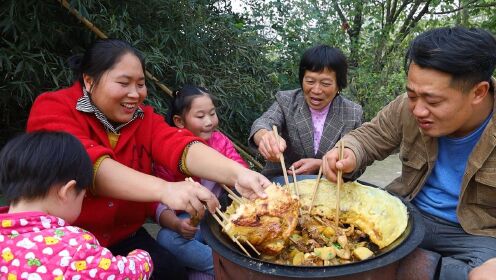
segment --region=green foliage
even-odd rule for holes
[[[68,70],[65,66],[65,59],[69,56],[92,37],[80,24],[55,2],[28,0],[24,1],[2,1],[0,5],[0,71],[1,75],[0,98],[0,118],[1,122],[0,137],[0,145],[15,134],[24,130],[28,112],[31,104],[37,94],[68,84],[71,78]]]
[[[494,16],[496,7],[495,1],[485,0],[473,1],[469,0],[457,1],[388,1],[384,0],[376,1],[343,0],[337,1],[307,0],[250,0],[244,2],[250,9],[251,24],[260,27],[264,36],[269,39],[271,53],[269,53],[279,74],[277,80],[283,89],[294,88],[297,84],[297,66],[300,55],[307,47],[321,43],[341,48],[348,57],[350,66],[349,77],[349,87],[344,91],[345,95],[363,106],[366,119],[371,119],[381,108],[404,90],[405,75],[403,61],[403,57],[409,41],[417,34],[427,29],[440,26],[452,26],[461,23],[460,18],[463,11],[465,18],[463,24],[470,27],[483,27],[495,33],[496,20]],[[460,10],[459,1],[464,8]]]
[[[266,94],[276,91],[277,81],[264,54],[266,50],[266,41],[251,27],[244,24],[246,19],[232,13],[229,2],[204,0],[194,1],[114,1],[72,0],[71,5],[110,37],[128,40],[145,54],[148,70],[160,81],[173,90],[187,83],[206,86],[217,97],[222,127],[244,144],[252,121],[261,114],[270,101]],[[11,0],[0,3],[0,29],[2,33],[0,47],[0,70],[2,79],[0,99],[2,127],[2,143],[16,131],[23,131],[30,104],[39,93],[70,85],[72,76],[64,61],[71,55],[82,52],[97,37],[56,1],[17,1]],[[148,81],[149,94],[148,103],[153,105],[161,113],[166,113],[168,96],[157,88],[152,82]]]
[[[70,0],[71,5],[109,36],[128,40],[145,54],[147,62],[146,69],[172,90],[188,83],[206,86],[217,97],[222,127],[240,143],[245,143],[251,123],[272,103],[274,93],[279,89],[290,89],[298,87],[298,67],[300,56],[306,48],[321,43],[340,47],[350,59],[349,87],[342,94],[363,105],[367,120],[404,89],[403,53],[409,41],[418,33],[431,27],[461,24],[473,27],[482,27],[496,33],[495,3],[491,0],[431,1],[369,1],[347,0],[334,1],[312,0],[244,0],[247,9],[242,13],[232,13],[230,1],[224,0],[172,0],[128,1],[106,0]],[[72,78],[65,59],[84,50],[97,37],[57,1],[5,0],[0,3],[0,146],[15,133],[23,131],[31,103],[39,93],[70,85]],[[165,115],[169,97],[148,80],[149,96],[147,102]],[[389,3],[406,4],[394,10]]]

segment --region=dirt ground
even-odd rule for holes
[[[382,161],[378,161],[374,162],[371,166],[369,166],[359,179],[360,180],[382,187],[384,187],[396,178],[400,176],[401,172],[401,163],[398,154],[393,154],[387,158]]]

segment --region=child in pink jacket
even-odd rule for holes
[[[189,130],[196,136],[200,137],[206,141],[208,145],[222,154],[248,168],[246,163],[236,151],[231,141],[223,134],[216,130],[219,122],[211,95],[207,89],[188,85],[175,93],[169,115],[169,123],[173,126]],[[157,241],[177,258],[180,263],[190,269],[189,279],[213,279],[213,261],[211,248],[203,242],[198,225],[192,224],[189,214],[183,213],[178,215],[162,204],[157,210],[157,219],[163,227],[157,235]],[[201,178],[201,184],[206,187],[218,197],[222,194],[223,188],[216,183]],[[155,175],[169,181],[176,181],[169,171],[161,166],[154,166]]]
[[[149,279],[153,269],[151,259],[147,252],[140,250],[133,251],[127,257],[115,256],[107,249],[101,246],[92,234],[80,228],[69,225],[80,215],[82,202],[87,187],[92,185],[92,164],[82,144],[72,135],[62,132],[47,132],[39,131],[21,135],[8,142],[0,153],[0,189],[6,200],[10,202],[10,207],[0,207],[0,280],[27,279]]]

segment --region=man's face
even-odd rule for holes
[[[444,136],[461,137],[467,135],[474,129],[472,121],[474,114],[478,113],[473,111],[472,102],[475,93],[471,92],[463,93],[461,88],[456,88],[452,86],[452,75],[428,68],[422,68],[416,64],[412,63],[409,68],[407,83],[406,87],[409,100],[409,108],[416,119],[419,127],[426,136],[437,137]]]

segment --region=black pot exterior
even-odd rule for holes
[[[407,227],[403,233],[398,239],[388,246],[382,249],[375,257],[362,261],[343,265],[331,266],[296,266],[282,265],[271,263],[255,258],[251,258],[245,255],[237,248],[221,230],[220,227],[209,213],[203,221],[201,226],[204,239],[218,255],[246,269],[263,274],[296,279],[300,278],[332,278],[332,277],[356,275],[395,263],[403,258],[413,251],[421,242],[424,236],[424,230],[423,218],[416,208],[410,203],[400,198],[406,206],[408,210],[409,218]],[[226,196],[220,200],[223,210],[230,202]],[[316,175],[297,176],[297,180],[314,179]],[[279,178],[274,178],[273,181],[279,182]]]

